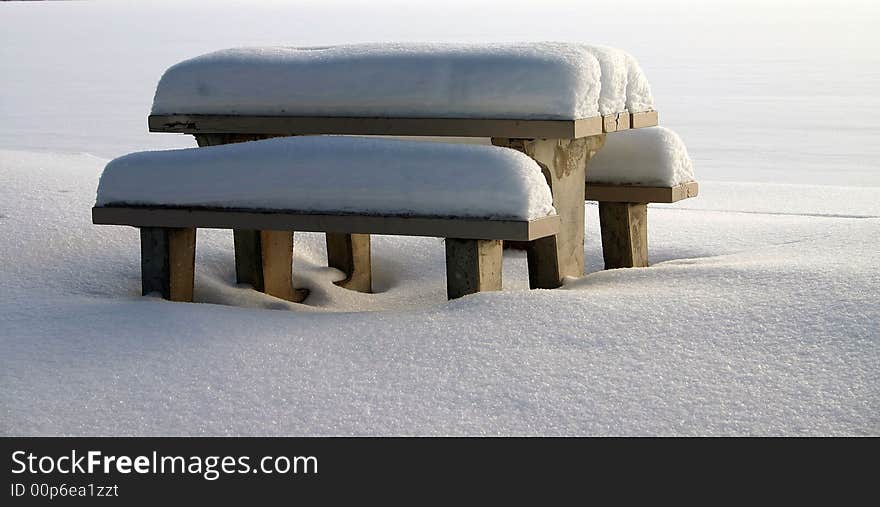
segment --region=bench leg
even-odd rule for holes
[[[240,284],[250,284],[257,290],[262,291],[263,283],[262,277],[261,240],[260,231],[235,229],[233,232],[234,242],[235,264],[236,282]]]
[[[498,240],[447,239],[445,241],[447,281],[447,293],[448,299],[453,299],[481,291],[498,291],[502,289],[502,242]]]
[[[278,298],[294,302],[302,302],[309,293],[307,289],[294,289],[292,281],[293,244],[293,233],[289,231],[272,231],[234,230],[236,261],[236,282],[249,284],[256,290]]]
[[[636,267],[648,267],[647,214],[647,203],[641,203],[599,202],[599,212],[603,252],[605,269]]]
[[[492,138],[492,144],[518,150],[536,160],[541,167],[553,195],[553,203],[561,219],[561,227],[557,237],[538,240],[528,247],[530,282],[531,288],[559,288],[565,276],[580,277],[584,274],[584,184],[588,161],[604,143],[605,136],[601,135],[574,139],[524,139]]]
[[[371,258],[370,235],[362,234],[326,233],[326,242],[328,261],[329,266],[340,270],[346,275],[346,279],[335,282],[336,285],[352,290],[371,294]]]
[[[159,293],[165,299],[174,301],[193,302],[196,231],[194,228],[159,228],[145,227],[140,229],[141,249],[142,294]]]
[[[558,251],[557,236],[550,236],[526,243],[527,258],[529,279],[529,285],[531,289],[536,289],[541,288],[550,289],[555,288],[560,286],[560,270],[558,264]]]

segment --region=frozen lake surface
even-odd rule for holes
[[[795,11],[772,5],[644,3],[586,9],[576,3],[480,5],[456,1],[437,4],[237,3],[3,2],[0,10],[0,230],[0,435],[880,435],[880,282],[879,117],[876,8],[866,3],[808,5]],[[280,301],[235,284],[229,231],[199,231],[195,304],[176,304],[140,296],[137,231],[127,227],[94,227],[89,219],[100,172],[107,159],[135,150],[194,146],[190,137],[147,133],[146,123],[155,85],[164,69],[182,59],[225,47],[259,45],[316,45],[385,40],[417,41],[560,40],[607,44],[633,52],[651,81],[662,124],[679,131],[695,161],[701,197],[650,210],[651,268],[602,271],[596,205],[586,204],[586,277],[553,291],[527,291],[526,261],[521,252],[505,252],[505,290],[446,302],[442,243],[435,239],[376,236],[374,243],[375,294],[352,293],[330,283],[342,274],[327,267],[321,234],[296,234],[295,284],[312,289],[306,306]]]

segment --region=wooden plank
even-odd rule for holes
[[[598,116],[596,117],[577,120],[575,126],[575,133],[574,138],[579,138],[600,135],[603,131],[603,118]],[[533,137],[560,138],[559,136],[535,136]],[[506,136],[500,135],[496,137],[514,137],[512,136]]]
[[[194,137],[199,147],[223,145],[267,139],[278,136],[267,134],[195,134]]]
[[[218,208],[174,208],[105,206],[92,208],[93,224],[126,225],[137,227],[171,227],[267,230],[288,230],[292,231],[398,235],[527,241],[556,234],[560,226],[559,216],[550,216],[530,221],[459,218],[312,214],[269,210],[250,210]]]
[[[343,135],[427,136],[537,138],[569,138],[584,137],[602,133],[602,117],[568,120],[472,119],[468,118],[395,118],[263,116],[228,115],[182,115],[149,115],[148,123],[150,132],[162,132],[196,134],[215,134],[308,135],[334,134]]]
[[[659,117],[657,111],[647,111],[645,112],[632,113],[630,117],[630,128],[640,128],[656,126],[659,122]]]
[[[611,185],[587,183],[585,191],[586,200],[605,202],[662,203],[671,203],[698,195],[699,187],[698,182],[689,182],[672,187],[645,187],[622,185]]]
[[[631,129],[631,117],[630,113],[617,113],[615,114],[607,115],[602,117],[603,121],[603,132],[608,133]]]
[[[617,127],[618,119],[618,115],[615,114],[603,116],[603,132],[607,133],[611,132],[615,132],[619,129]]]

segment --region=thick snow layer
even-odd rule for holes
[[[0,346],[0,435],[880,435],[880,311],[877,237],[880,233],[880,206],[873,188],[702,182],[701,197],[650,210],[651,268],[602,271],[596,206],[586,206],[586,277],[551,291],[527,291],[526,258],[521,252],[505,251],[504,292],[480,294],[446,302],[443,243],[435,238],[373,237],[374,294],[355,293],[331,284],[343,275],[326,266],[323,235],[296,233],[295,284],[312,290],[306,305],[288,303],[235,284],[230,231],[199,230],[195,304],[171,303],[140,295],[138,234],[134,228],[91,225],[89,211],[103,161],[94,157],[0,151],[0,227],[6,239],[0,246]]]
[[[604,145],[589,163],[587,180],[591,182],[629,185],[669,187],[694,180],[693,163],[681,138],[670,129],[658,126],[618,132],[607,136]]]
[[[623,53],[623,57],[626,63],[626,69],[627,75],[625,89],[625,101],[626,109],[630,112],[636,112],[654,110],[654,103],[653,96],[650,85],[641,67],[633,56],[627,53]]]
[[[597,59],[600,67],[600,95],[598,101],[598,111],[603,115],[621,112],[627,110],[627,89],[629,74],[628,62],[636,63],[634,59],[630,60],[627,54],[620,50],[614,48],[599,46],[587,46],[588,51]],[[639,111],[653,109],[652,106]]]
[[[334,136],[309,136],[281,138],[201,148],[133,153],[116,159],[107,164],[98,186],[97,205],[122,204],[274,209],[334,213],[361,213],[379,215],[406,215],[533,219],[555,214],[550,190],[538,164],[525,155],[514,150],[490,146],[436,143],[387,139]]]
[[[543,42],[496,44],[364,44],[307,48],[265,47],[228,49],[196,57],[173,66],[163,74],[156,91],[152,110],[153,114],[245,114],[321,116],[450,117],[574,119],[618,112],[633,104],[638,112],[654,108],[644,76],[634,59],[617,49],[580,44]],[[638,81],[628,86],[630,76]]]

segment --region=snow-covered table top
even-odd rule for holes
[[[475,44],[363,44],[313,48],[267,47],[229,49],[200,56],[174,65],[160,78],[152,108],[152,115],[241,115],[331,117],[447,118],[542,120],[574,120],[624,112],[633,113],[653,110],[653,100],[647,79],[635,59],[621,50],[584,44],[543,42],[539,43]]]
[[[315,136],[277,138],[260,141],[199,148],[133,153],[108,162],[98,186],[96,206],[143,205],[285,210],[314,213],[355,213],[384,215],[531,220],[555,214],[549,188],[537,162],[518,151],[491,146],[452,144],[356,137]]]

